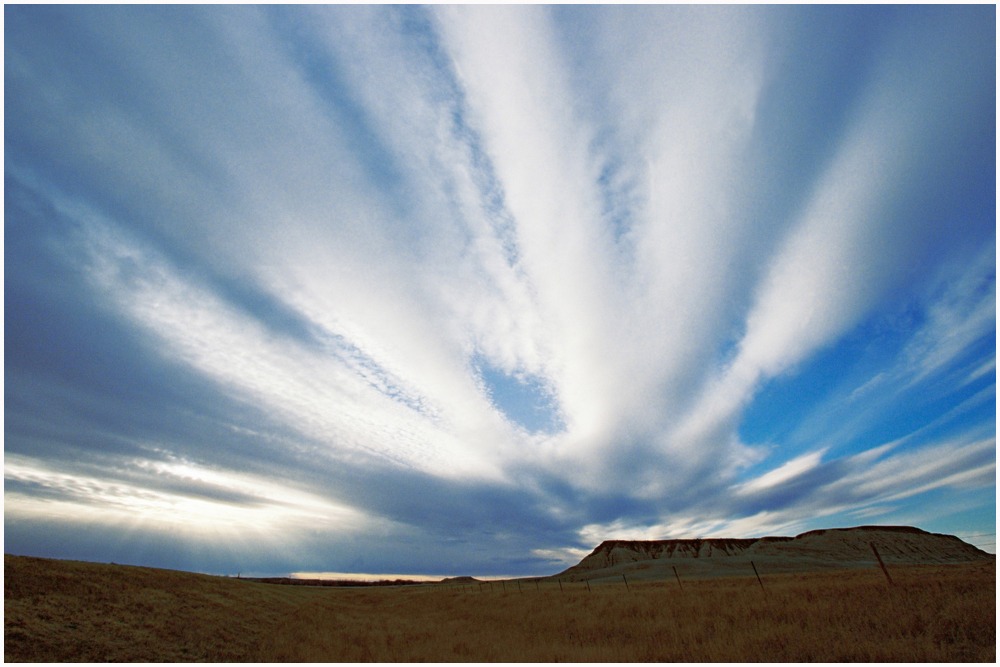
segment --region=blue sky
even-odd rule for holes
[[[863,524],[904,524],[961,536],[994,552],[996,507],[995,282],[995,7],[882,7],[6,6],[5,15],[5,552],[229,573],[322,571],[482,575],[552,573],[574,562],[604,539],[767,535]]]

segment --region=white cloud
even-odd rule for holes
[[[644,448],[691,458],[695,449],[682,450],[659,435],[688,399],[689,388],[726,334],[719,325],[731,318],[732,296],[744,287],[721,267],[732,265],[753,229],[738,213],[741,201],[732,195],[747,144],[752,139],[753,115],[761,74],[759,41],[753,23],[717,15],[707,28],[705,41],[663,39],[661,28],[681,38],[691,17],[614,15],[598,33],[597,47],[609,60],[596,66],[592,82],[573,69],[545,10],[465,9],[440,11],[438,17],[476,125],[502,185],[506,204],[514,220],[526,278],[533,289],[542,325],[536,348],[544,358],[540,366],[559,400],[568,431],[543,448],[553,456],[548,465],[573,466],[575,482],[595,487],[609,483],[606,461],[623,437],[647,442]],[[602,213],[602,197],[623,198],[633,208]],[[697,51],[698,76],[689,75],[683,60],[690,47]],[[622,144],[600,144],[598,131],[607,131]],[[601,176],[614,166],[616,182],[602,183]],[[609,115],[594,123],[594,107]],[[627,82],[616,78],[617,71],[631,72]],[[721,54],[707,44],[729,44]],[[633,155],[622,149],[642,147]]]
[[[608,524],[593,524],[585,526],[580,530],[581,542],[595,545],[606,539],[637,540],[686,539],[712,537],[726,537],[749,538],[773,535],[785,535],[796,534],[805,521],[802,517],[786,511],[770,511],[764,510],[749,516],[737,518],[714,516],[708,513],[676,516],[665,522],[652,525],[637,525],[619,521]]]
[[[935,164],[934,143],[926,141],[928,118],[908,112],[915,105],[929,104],[935,110],[929,115],[949,133],[956,121],[935,116],[942,108],[939,88],[913,86],[922,65],[916,62],[900,63],[891,51],[878,62],[875,76],[861,97],[849,129],[787,237],[770,259],[768,269],[757,286],[735,357],[706,388],[677,431],[679,440],[693,448],[735,426],[735,420],[757,391],[760,382],[785,372],[843,335],[920,268],[913,258],[925,256],[937,238],[937,218],[911,215],[906,202],[937,177],[934,167],[915,168],[914,164]],[[982,331],[983,316],[973,322],[974,336]],[[936,353],[952,358],[947,346],[939,346]],[[910,38],[925,37],[918,30]]]
[[[569,429],[582,435],[597,430],[607,408],[593,389],[605,383],[602,366],[583,365],[579,361],[600,358],[604,330],[619,319],[609,292],[611,273],[606,254],[607,232],[595,213],[599,207],[592,187],[597,175],[587,148],[591,133],[576,119],[564,69],[553,47],[548,17],[540,7],[518,11],[509,8],[446,8],[437,15],[467,97],[469,108],[503,189],[504,202],[513,217],[520,260],[545,322],[537,346],[544,356],[544,376],[553,383]]]
[[[532,555],[550,562],[567,566],[575,565],[589,553],[588,549],[570,548],[562,548],[558,549],[534,549],[531,551]]]
[[[876,501],[893,501],[913,496],[936,488],[959,485],[974,481],[981,484],[995,477],[995,437],[971,442],[948,440],[914,450],[903,452],[869,465],[863,470],[856,470],[850,478],[839,482],[830,490],[834,493],[849,493],[860,499]]]
[[[929,305],[928,321],[908,345],[901,355],[912,368],[911,384],[920,382],[945,368],[963,354],[968,352],[970,347],[993,331],[996,323],[995,254],[992,248],[985,248],[957,277],[947,276],[940,287],[942,294]],[[995,359],[971,372],[970,381],[990,371],[991,363],[995,368]]]
[[[222,388],[262,404],[279,413],[290,428],[329,448],[328,457],[350,452],[372,455],[398,464],[446,476],[482,475],[495,478],[499,475],[494,452],[461,441],[448,429],[452,407],[438,406],[415,388],[395,379],[391,370],[361,363],[331,338],[320,351],[272,333],[261,323],[238,312],[216,296],[179,276],[156,254],[136,246],[110,227],[92,227],[91,274],[96,286],[118,307],[156,338],[170,356],[180,360],[218,382]]]
[[[68,520],[88,523],[138,525],[159,530],[178,531],[201,537],[222,537],[244,541],[254,538],[277,544],[283,532],[319,528],[348,532],[371,529],[376,520],[355,509],[292,487],[288,482],[203,466],[192,462],[139,460],[122,462],[119,469],[94,469],[79,465],[63,467],[40,459],[18,455],[6,455],[4,466],[5,481],[33,487],[35,492],[5,492],[5,515],[13,519]]]
[[[787,461],[780,466],[760,476],[739,485],[734,489],[737,494],[745,494],[763,491],[782,485],[817,467],[822,460],[825,450],[821,450],[800,456]]]
[[[958,402],[946,411],[940,412],[908,434],[910,440],[944,427],[948,429],[961,422],[958,418],[985,402],[995,400],[995,388],[992,383],[967,396],[969,384],[984,383],[984,376],[994,370],[995,360],[982,363],[975,346],[988,345],[992,339],[995,323],[995,290],[992,277],[994,269],[992,249],[987,249],[961,267],[950,266],[926,280],[927,284],[912,301],[896,304],[890,313],[879,318],[874,326],[879,329],[906,334],[890,359],[867,360],[861,370],[844,369],[844,379],[834,392],[799,416],[799,425],[787,436],[790,442],[811,442],[821,446],[842,447],[854,442],[875,424],[885,421],[887,415],[901,412],[896,406],[900,401],[925,404],[945,398]]]

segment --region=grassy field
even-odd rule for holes
[[[394,588],[314,588],[273,585],[169,571],[5,556],[5,661],[532,661],[791,661],[996,662],[995,563],[892,569],[896,585],[890,588],[879,570],[858,570],[763,577],[764,591],[754,577],[685,581],[682,591],[676,581],[595,585],[521,582],[480,586],[425,585]]]

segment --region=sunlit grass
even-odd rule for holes
[[[765,592],[754,579],[688,581],[682,592],[675,582],[612,585],[558,584],[501,589],[470,587],[464,589],[352,590],[316,600],[301,608],[274,632],[256,657],[266,661],[716,661],[994,661],[995,650],[995,571],[990,567],[912,568],[897,571],[897,585],[890,589],[880,572],[842,572],[767,578]]]
[[[13,564],[7,557],[5,579],[5,647],[7,660],[69,660],[392,661],[897,661],[995,661],[995,564],[894,568],[892,588],[877,569],[764,577],[765,591],[754,578],[685,581],[683,590],[673,581],[592,585],[549,582],[483,586],[427,586],[319,589],[273,586],[229,579],[151,570],[33,560]]]

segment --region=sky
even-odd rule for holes
[[[552,574],[574,563],[604,540],[793,535],[812,529],[882,524],[953,534],[996,552],[996,84],[995,6],[5,6],[4,10],[4,552],[24,555],[124,563],[224,574],[312,572],[507,575]]]

